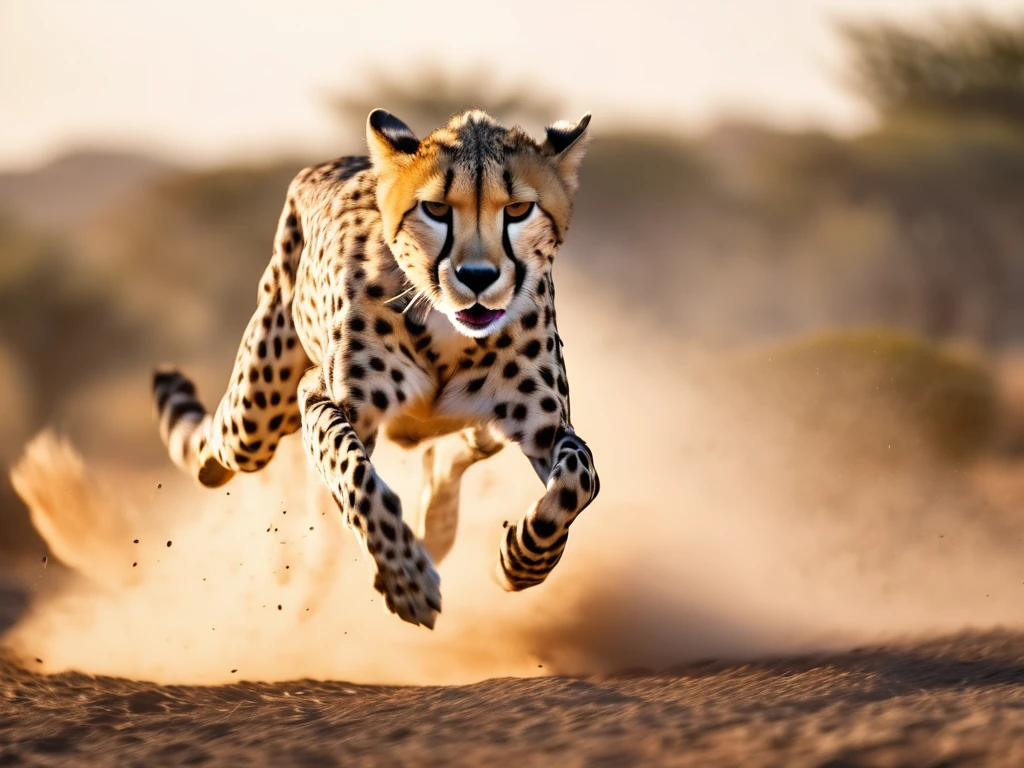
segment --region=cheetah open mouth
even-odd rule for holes
[[[465,310],[458,311],[455,316],[458,321],[470,328],[477,329],[482,329],[487,327],[499,319],[505,314],[504,310],[497,310],[489,309],[478,303]]]

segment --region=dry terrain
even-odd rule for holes
[[[198,765],[267,766],[442,765],[664,765],[911,766],[1014,765],[1024,764],[1024,636],[1007,632],[954,636],[921,644],[866,649],[835,656],[784,659],[747,664],[704,663],[657,674],[643,672],[587,678],[496,679],[465,686],[437,687],[356,686],[339,682],[244,683],[213,687],[167,686],[74,674],[40,677],[12,666],[0,666],[0,762],[4,765],[94,765],[127,766]]]

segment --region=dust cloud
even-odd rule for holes
[[[503,592],[492,577],[503,520],[518,518],[542,490],[527,462],[511,448],[469,471],[463,484],[461,527],[454,551],[441,566],[443,610],[434,633],[407,625],[383,611],[358,547],[306,464],[297,435],[282,444],[282,453],[267,470],[213,491],[198,488],[171,469],[145,479],[94,472],[57,438],[45,434],[29,446],[13,477],[37,528],[72,574],[39,591],[26,615],[3,639],[7,650],[44,673],[69,669],[177,684],[330,677],[360,683],[449,684],[503,676],[606,673],[628,668],[659,668],[707,658],[730,659],[829,650],[965,628],[1020,624],[1024,617],[1024,567],[1020,555],[1024,525],[975,487],[969,473],[904,461],[866,466],[834,462],[789,425],[738,407],[716,387],[701,385],[701,356],[635,320],[625,307],[571,273],[560,287],[560,320],[571,381],[574,424],[593,449],[602,481],[602,495],[574,525],[563,561],[545,584],[517,595]],[[374,461],[414,517],[420,478],[419,453],[380,445]]]

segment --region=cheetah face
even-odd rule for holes
[[[505,129],[482,112],[466,112],[420,141],[403,122],[380,109],[368,118],[368,140],[377,178],[377,198],[386,240],[420,300],[447,316],[458,331],[473,338],[491,335],[535,305],[538,284],[549,271],[569,223],[579,164],[585,147],[589,114],[577,123],[560,123],[548,129],[546,142],[538,143],[518,128]]]

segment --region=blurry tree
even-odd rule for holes
[[[1024,126],[1024,17],[1005,22],[979,15],[944,18],[927,26],[911,26],[888,22],[848,22],[840,25],[840,32],[851,50],[850,84],[884,117],[917,111],[1003,119]]]

